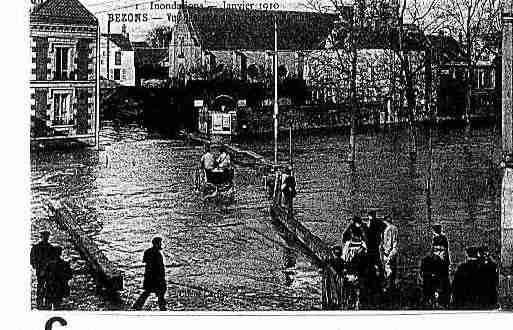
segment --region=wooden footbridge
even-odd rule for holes
[[[320,269],[322,276],[322,305],[323,309],[342,309],[342,288],[339,284],[341,281],[336,271],[331,267],[327,261],[331,254],[331,249],[325,242],[315,235],[302,224],[299,220],[294,217],[294,213],[291,207],[283,207],[281,201],[280,181],[281,175],[281,168],[257,153],[239,148],[228,143],[220,143],[239,159],[249,159],[253,161],[257,167],[262,166],[267,169],[273,168],[274,173],[264,173],[264,177],[271,178],[273,192],[268,192],[269,202],[270,220],[278,230],[278,234],[290,245],[295,247],[314,265]],[[191,141],[206,144],[212,143],[210,140],[193,133],[181,132],[185,137]]]

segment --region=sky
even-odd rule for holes
[[[80,0],[91,12],[97,16],[100,21],[100,27],[103,33],[107,33],[107,23],[110,17],[116,19],[113,15],[118,14],[119,21],[114,20],[111,24],[111,33],[119,33],[123,24],[125,24],[131,40],[136,41],[144,40],[147,32],[157,25],[172,25],[178,10],[168,9],[174,5],[179,5],[182,0]],[[253,4],[253,8],[265,8],[271,4],[275,8],[282,10],[300,10],[301,6],[302,0],[189,0],[185,3],[203,6],[213,6],[222,7],[226,4]],[[141,13],[140,20],[136,22],[135,15]],[[157,4],[165,8],[155,8]],[[125,21],[123,22],[123,13]]]

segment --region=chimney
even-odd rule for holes
[[[121,30],[123,31],[121,31],[123,36],[128,39],[129,39],[129,35],[126,30],[126,26],[127,25],[123,24]]]

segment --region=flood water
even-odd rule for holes
[[[290,262],[290,250],[271,225],[260,177],[255,169],[240,165],[236,167],[237,203],[227,207],[202,202],[193,189],[192,175],[203,150],[178,140],[154,136],[146,129],[137,125],[116,127],[109,124],[103,127],[101,134],[102,150],[48,151],[32,153],[32,240],[36,243],[39,230],[50,229],[54,235],[51,240],[65,247],[65,258],[71,261],[75,274],[71,284],[71,295],[66,301],[66,308],[84,310],[128,309],[141,292],[143,273],[142,255],[154,235],[163,236],[168,286],[167,298],[169,310],[308,310],[320,308],[320,279],[317,269],[299,255],[294,266]],[[428,251],[431,239],[427,214],[426,181],[428,177],[429,152],[425,130],[419,131],[418,158],[412,161],[407,152],[407,131],[400,130],[395,132],[380,131],[357,136],[356,172],[352,172],[344,161],[348,150],[348,136],[335,133],[294,136],[294,167],[298,182],[297,215],[312,232],[331,244],[336,244],[352,213],[362,213],[371,208],[392,217],[400,231],[400,273],[404,282],[415,282],[420,257]],[[488,244],[493,252],[498,250],[500,212],[498,163],[500,152],[498,133],[492,128],[475,128],[467,138],[461,129],[441,129],[433,132],[433,150],[431,158],[431,195],[432,221],[441,221],[451,243],[451,258],[454,265],[462,261],[464,246],[471,244]],[[121,305],[108,302],[95,294],[93,282],[78,254],[73,249],[67,236],[51,222],[41,205],[42,199],[53,199],[68,203],[88,234],[125,274]],[[243,146],[272,157],[272,143],[268,140],[238,141]],[[287,136],[283,136],[280,146],[280,158],[286,160],[288,153]],[[156,299],[152,296],[144,308],[156,310]]]

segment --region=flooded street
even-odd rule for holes
[[[68,303],[70,309],[92,310],[121,308],[128,309],[142,291],[143,270],[142,255],[154,236],[159,235],[164,239],[164,253],[168,283],[167,299],[169,310],[287,310],[320,308],[320,288],[317,270],[304,261],[298,259],[295,281],[288,287],[285,276],[284,242],[274,232],[270,222],[261,183],[254,170],[247,168],[237,168],[236,186],[241,188],[235,205],[223,209],[218,206],[202,202],[194,190],[192,177],[203,149],[184,145],[182,141],[155,139],[149,139],[145,130],[137,126],[117,128],[105,127],[102,132],[103,151],[56,151],[34,154],[32,160],[32,219],[33,235],[43,228],[57,229],[48,221],[40,203],[45,197],[69,202],[84,228],[104,252],[106,256],[124,272],[123,306],[113,306],[94,296],[93,280],[86,275],[75,276],[71,283],[72,294]],[[83,269],[83,265],[74,251],[68,246],[66,257],[72,260],[73,269]],[[55,242],[68,244],[65,234],[51,239]],[[145,308],[155,309],[157,299],[151,298]]]
[[[203,202],[194,191],[192,178],[202,152],[202,148],[186,145],[182,141],[153,137],[144,127],[134,126],[115,127],[105,124],[101,134],[102,151],[41,151],[32,154],[32,241],[37,242],[39,230],[50,229],[54,234],[51,241],[65,246],[65,259],[71,260],[75,275],[71,282],[71,296],[66,301],[66,309],[89,310],[128,309],[142,291],[143,271],[142,254],[153,236],[162,235],[168,284],[167,300],[169,310],[303,310],[320,309],[320,277],[316,268],[298,255],[291,284],[283,272],[290,266],[288,249],[271,224],[260,178],[253,168],[236,166],[236,203],[226,208]],[[358,136],[356,173],[352,173],[344,161],[348,148],[348,136],[340,134],[295,136],[294,141],[294,163],[298,184],[297,210],[299,218],[312,232],[331,244],[336,244],[353,210],[363,212],[372,207],[390,215],[399,228],[401,278],[416,281],[415,270],[422,256],[427,252],[431,240],[425,191],[429,161],[426,135],[419,134],[419,156],[413,162],[406,153],[407,131],[400,130],[396,133],[383,131]],[[499,172],[497,168],[500,150],[497,132],[490,128],[473,129],[470,138],[465,138],[463,130],[440,130],[433,133],[432,174],[432,220],[442,222],[451,244],[451,258],[455,264],[462,260],[464,247],[469,244],[488,244],[494,253],[499,247]],[[65,234],[49,221],[41,203],[46,198],[69,203],[84,229],[106,254],[124,273],[124,289],[120,292],[123,305],[114,305],[96,295],[92,279]],[[268,140],[250,140],[239,144],[272,158],[272,143]],[[287,159],[288,141],[284,135],[280,150],[282,159]],[[151,297],[145,308],[156,310],[156,297]]]

